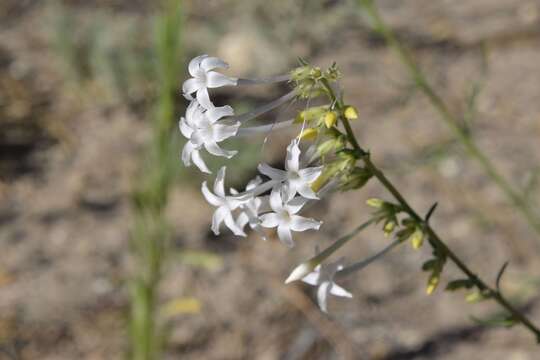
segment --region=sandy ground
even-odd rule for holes
[[[129,197],[149,132],[148,122],[136,107],[103,101],[97,88],[72,91],[56,53],[51,48],[47,6],[29,1],[8,1],[0,9],[0,271],[0,358],[32,359],[121,359],[127,346],[125,324],[128,299],[125,284],[130,268],[128,245],[132,218]],[[366,219],[370,210],[364,204],[367,197],[389,197],[374,181],[360,191],[332,196],[309,211],[325,222],[320,232],[298,235],[298,246],[290,252],[275,239],[263,243],[255,235],[242,240],[226,235],[215,237],[209,232],[211,210],[192,180],[192,169],[181,169],[183,181],[173,188],[167,214],[174,231],[173,246],[161,292],[164,301],[190,295],[202,301],[202,313],[175,317],[165,359],[493,359],[532,360],[538,358],[538,349],[527,332],[519,328],[508,329],[480,327],[469,319],[497,310],[489,304],[466,305],[462,293],[424,294],[426,275],[418,269],[429,254],[427,248],[417,252],[405,245],[344,283],[355,299],[331,301],[331,316],[323,316],[314,304],[312,290],[298,285],[285,286],[281,283],[295,264],[311,255],[315,244],[324,245]],[[342,70],[346,99],[359,107],[362,119],[354,124],[362,143],[416,208],[425,212],[435,200],[440,203],[432,222],[452,248],[491,282],[504,261],[512,262],[502,285],[510,294],[526,291],[524,310],[540,324],[538,287],[540,241],[474,162],[469,159],[422,95],[411,91],[411,83],[393,53],[367,31],[352,4],[329,0],[327,13],[288,12],[263,2],[247,6],[244,14],[228,2],[189,3],[187,25],[194,35],[187,38],[188,53],[215,52],[232,63],[231,72],[262,75],[284,71],[301,55],[322,66],[336,61]],[[540,6],[533,0],[479,0],[472,2],[417,0],[402,2],[379,1],[383,15],[409,45],[454,112],[465,112],[468,92],[477,80],[483,84],[473,122],[474,137],[506,176],[517,186],[524,186],[540,162],[540,81]],[[155,10],[144,2],[98,1],[93,2],[67,1],[68,6],[86,18],[105,11],[107,21],[143,22],[145,13]],[[348,245],[344,252],[351,261],[370,255],[389,242],[375,228]],[[220,256],[221,265],[211,269],[189,266],[174,259],[184,248],[209,251]],[[283,136],[274,134],[262,156],[277,162],[283,156]],[[248,95],[256,99],[273,98],[281,89],[264,89]],[[451,280],[459,273],[449,264],[444,280]],[[270,24],[277,26],[266,34],[258,28]],[[239,90],[234,101],[240,101],[247,93]],[[537,191],[529,198],[539,201]]]

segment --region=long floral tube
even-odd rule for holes
[[[269,131],[282,129],[290,127],[293,123],[295,119],[289,119],[291,120],[282,121],[264,125],[251,127],[241,128],[237,131],[237,136],[243,136],[257,134],[261,133],[265,133]]]
[[[244,123],[257,117],[278,107],[294,99],[297,95],[296,89],[290,92],[275,100],[246,113],[234,116],[228,119],[234,121],[238,121]]]
[[[292,78],[289,74],[285,74],[283,75],[279,75],[266,78],[257,78],[247,79],[239,78],[237,81],[237,85],[246,85],[267,84],[278,83],[288,81]]]

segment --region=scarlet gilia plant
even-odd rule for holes
[[[327,312],[329,295],[346,298],[354,296],[335,282],[359,271],[400,244],[410,243],[413,249],[418,249],[426,244],[432,248],[433,257],[421,267],[429,273],[426,290],[429,295],[436,290],[446,263],[453,262],[464,274],[463,278],[452,280],[445,289],[451,291],[462,289],[468,291],[467,300],[472,301],[492,299],[504,309],[504,325],[521,324],[540,340],[540,330],[523,314],[510,304],[501,292],[499,284],[506,265],[498,272],[496,287],[490,287],[474,273],[446,244],[428,222],[437,205],[432,206],[426,216],[420,216],[409,204],[395,186],[372,161],[369,154],[358,141],[349,122],[358,119],[358,110],[344,101],[339,86],[340,73],[335,63],[324,71],[301,60],[299,66],[288,74],[262,79],[244,79],[228,77],[215,70],[229,66],[218,58],[203,55],[192,59],[188,69],[191,76],[183,85],[184,96],[191,101],[184,116],[180,121],[180,130],[188,140],[182,152],[182,160],[187,167],[193,163],[203,173],[211,174],[201,155],[203,148],[210,155],[232,158],[238,152],[222,148],[220,144],[230,138],[246,135],[266,134],[270,131],[296,127],[297,133],[285,150],[285,169],[276,169],[263,162],[257,168],[260,174],[248,183],[243,191],[225,188],[226,167],[222,167],[217,174],[212,193],[204,180],[202,187],[203,195],[210,204],[216,207],[212,220],[211,230],[217,235],[222,224],[237,236],[245,236],[248,229],[254,230],[266,241],[270,229],[276,229],[278,239],[289,248],[295,245],[293,234],[297,232],[320,230],[323,222],[303,216],[302,211],[310,204],[335,191],[348,191],[362,188],[373,177],[390,193],[394,200],[369,199],[367,205],[374,209],[370,219],[294,269],[285,282],[301,281],[317,288],[317,300],[322,311]],[[230,105],[215,107],[207,89],[225,86],[244,86],[284,82],[290,85],[291,91],[269,103],[243,114],[236,115]],[[346,265],[343,259],[330,263],[326,260],[361,231],[372,224],[379,224],[384,235],[394,240],[378,253],[359,261]],[[292,119],[255,126],[247,126],[251,120],[291,101],[305,102],[307,106]],[[308,106],[313,98],[327,99],[326,105]]]

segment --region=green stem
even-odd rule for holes
[[[360,155],[367,169],[371,171],[373,175],[392,195],[402,207],[405,212],[419,224],[423,224],[431,240],[432,245],[445,253],[448,257],[467,277],[475,286],[480,291],[484,293],[512,315],[514,319],[535,335],[537,341],[540,343],[540,329],[533,324],[530,320],[505,299],[501,292],[490,287],[471,270],[446,244],[429,224],[426,220],[421,217],[409,204],[405,198],[393,184],[375,164],[371,160],[368,152],[361,148],[359,144],[348,120],[342,115],[345,107],[342,102],[336,100],[335,93],[327,81],[322,82],[331,101],[336,103],[337,110],[339,110],[341,122],[344,126],[348,140],[351,145]]]
[[[491,161],[475,143],[468,132],[460,126],[458,118],[451,112],[446,104],[430,85],[427,80],[422,71],[413,59],[412,55],[407,50],[400,42],[395,34],[386,24],[380,15],[372,0],[358,0],[359,4],[364,8],[367,14],[373,23],[375,30],[381,34],[390,48],[394,50],[403,64],[408,70],[416,85],[427,97],[433,106],[439,113],[442,119],[453,132],[464,146],[469,155],[477,160],[486,173],[508,198],[513,205],[525,218],[533,230],[540,235],[540,219],[523,195],[510,184],[500,173]]]

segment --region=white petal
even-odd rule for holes
[[[192,154],[196,147],[191,141],[188,141],[184,146],[182,152],[181,157],[184,164],[187,167],[191,165],[191,160]]]
[[[206,165],[200,154],[200,152],[198,149],[194,149],[192,153],[192,158],[193,162],[200,170],[201,171],[208,174],[211,174],[211,172]]]
[[[287,148],[287,152],[286,169],[289,171],[293,171],[298,172],[299,168],[299,164],[300,150],[298,146],[297,140],[293,140],[289,146]]]
[[[278,236],[281,242],[285,244],[287,246],[291,248],[294,247],[294,241],[293,241],[291,232],[288,226],[286,225],[279,225],[277,229]]]
[[[205,109],[209,109],[214,108],[214,106],[209,97],[209,95],[208,91],[206,87],[202,87],[204,88],[201,88],[197,91],[196,98],[201,107]]]
[[[213,132],[214,137],[214,141],[219,142],[236,135],[238,131],[238,126],[239,128],[240,124],[239,122],[234,125],[230,125],[216,124],[213,127],[214,131]]]
[[[310,183],[314,181],[319,177],[322,172],[323,166],[318,166],[320,167],[313,167],[302,169],[298,172],[300,176],[305,182]]]
[[[244,236],[245,238],[246,234],[244,232],[237,224],[234,220],[231,213],[229,211],[224,218],[225,224],[235,235],[240,236]]]
[[[223,200],[214,194],[208,189],[207,183],[208,182],[204,181],[201,186],[201,190],[205,198],[211,205],[215,206],[219,206],[223,205]]]
[[[286,210],[291,214],[295,214],[299,212],[306,203],[307,199],[300,197],[296,197],[295,199],[289,200],[285,206]]]
[[[203,115],[201,108],[199,104],[196,100],[191,101],[191,102],[186,110],[186,114],[185,118],[188,125],[193,128],[196,128],[200,121],[203,117],[202,115]]]
[[[207,73],[206,86],[209,88],[215,88],[225,86],[236,86],[237,84],[237,79],[229,77],[226,76],[220,73],[212,71],[211,71]]]
[[[237,152],[238,151],[230,150],[225,150],[219,147],[215,142],[211,141],[207,142],[204,143],[204,147],[205,147],[207,151],[213,155],[218,156],[229,158],[232,158]]]
[[[304,282],[310,285],[315,286],[317,285],[320,277],[320,274],[317,272],[312,272],[310,273],[301,279]]]
[[[219,235],[220,233],[219,228],[224,219],[227,214],[228,210],[224,207],[219,207],[214,213],[212,219],[212,223],[211,228],[215,235]]]
[[[245,189],[247,191],[248,191],[253,189],[262,183],[262,180],[260,176],[257,176],[249,182],[248,183]]]
[[[313,219],[307,218],[300,216],[296,215],[292,215],[291,217],[291,221],[290,226],[291,230],[299,232],[311,229],[317,230],[319,229],[321,224],[320,222]]]
[[[222,118],[225,117],[234,115],[234,111],[232,107],[228,105],[225,105],[227,106],[223,106],[210,108],[205,112],[205,114],[210,122],[213,123]]]
[[[352,298],[353,296],[352,294],[340,286],[335,283],[333,283],[331,288],[330,291],[331,294],[336,296],[343,297]]]
[[[249,217],[245,212],[241,212],[236,221],[236,223],[239,228],[243,230],[246,225],[247,225],[249,221]]]
[[[283,204],[281,194],[281,188],[279,187],[274,187],[270,195],[269,200],[270,206],[275,212],[279,212],[283,211]]]
[[[189,95],[199,90],[200,89],[205,87],[205,82],[199,79],[193,78],[191,78],[183,82],[182,89],[182,91],[185,96]]]
[[[321,310],[326,313],[328,312],[327,307],[327,301],[328,295],[330,291],[331,283],[327,281],[321,283],[318,288],[317,291],[317,298],[318,304]]]
[[[201,62],[203,59],[208,57],[208,55],[204,54],[196,57],[191,60],[188,66],[188,70],[191,76],[195,77],[197,74],[200,67]]]
[[[226,173],[226,167],[224,166],[219,170],[214,183],[214,193],[223,199],[225,196],[224,180]]]
[[[286,172],[283,170],[277,169],[272,167],[265,163],[262,163],[258,165],[258,170],[261,174],[265,175],[273,180],[277,180],[282,181],[286,179]]]
[[[297,187],[296,190],[302,197],[309,199],[317,200],[319,199],[308,183],[301,183],[300,186]]]
[[[179,122],[179,128],[183,136],[187,138],[189,140],[194,130],[188,125],[186,119],[183,117],[182,117]]]
[[[200,68],[207,72],[216,68],[223,68],[227,69],[229,66],[227,63],[220,59],[216,57],[206,57],[201,61]]]
[[[275,213],[268,213],[266,214],[261,215],[260,220],[261,218],[261,226],[268,228],[278,227],[280,220],[279,216]]]

